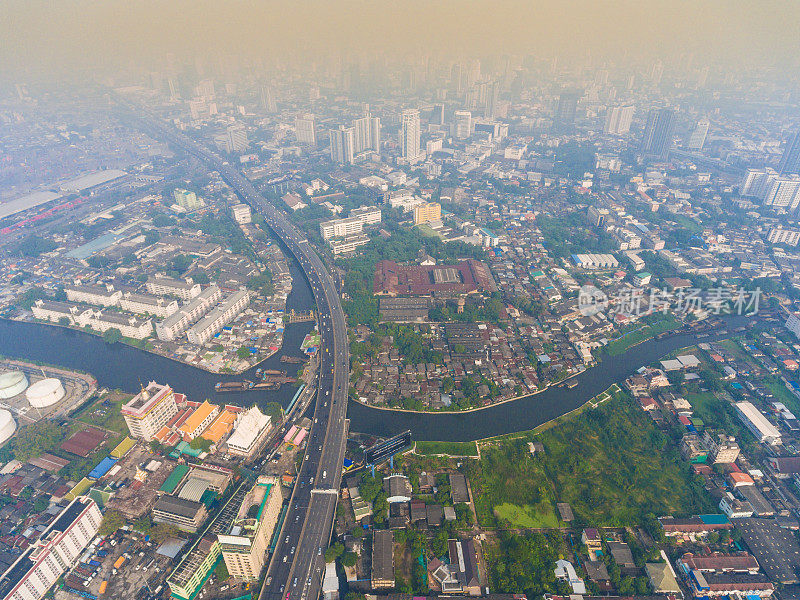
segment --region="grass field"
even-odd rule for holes
[[[607,355],[613,356],[623,352],[629,348],[650,338],[662,332],[678,328],[682,325],[672,314],[666,313],[663,319],[651,324],[642,326],[638,326],[642,328],[635,328],[623,338],[611,342],[605,346],[604,351]]]
[[[506,520],[515,528],[556,528],[560,526],[559,521],[552,506],[544,506],[541,504],[535,507],[529,505],[519,506],[513,504],[505,503],[494,508],[494,513],[498,518]]]
[[[111,391],[81,411],[81,412],[74,417],[81,422],[121,433],[128,434],[128,429],[120,410],[121,406],[131,398],[131,395],[115,391]]]
[[[714,504],[704,490],[694,480],[689,466],[681,460],[676,447],[627,396],[618,395],[595,409],[584,411],[539,434],[529,433],[519,438],[482,446],[480,460],[467,465],[479,520],[486,526],[498,525],[498,517],[514,519],[520,527],[522,522],[546,522],[556,502],[568,502],[577,516],[595,525],[618,526],[640,524],[647,513],[685,515],[714,510]],[[527,441],[540,440],[546,450],[531,456]]]
[[[418,441],[415,445],[415,453],[422,455],[441,455],[478,457],[477,447],[475,442],[444,442]]]

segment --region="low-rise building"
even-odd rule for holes
[[[153,507],[152,516],[154,522],[172,524],[184,531],[194,533],[198,531],[208,515],[206,506],[200,502],[190,500],[170,495],[163,495],[158,499]]]
[[[374,530],[372,553],[372,563],[371,586],[374,589],[392,588],[395,584],[394,569],[393,531],[389,530]]]
[[[249,205],[243,203],[239,203],[234,205],[230,208],[232,215],[235,221],[240,224],[246,224],[251,223],[252,218],[251,213],[251,209]]]
[[[219,413],[219,407],[205,400],[186,420],[179,428],[179,432],[186,441],[190,441],[201,435],[206,428],[211,424]]]
[[[271,421],[270,417],[261,413],[257,406],[253,406],[238,416],[233,432],[226,442],[228,453],[234,456],[240,456],[250,459],[263,444],[269,434]]]

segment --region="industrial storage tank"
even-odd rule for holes
[[[9,399],[23,392],[28,386],[28,381],[24,373],[18,370],[0,374],[0,399]]]
[[[65,391],[61,381],[55,378],[47,378],[30,385],[26,392],[26,397],[31,406],[38,408],[43,408],[48,407],[58,402],[65,396]]]
[[[16,424],[10,412],[4,409],[0,409],[0,445],[4,444],[14,433],[16,430]]]

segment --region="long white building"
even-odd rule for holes
[[[156,335],[161,341],[171,341],[176,339],[193,323],[199,319],[222,298],[222,292],[216,284],[212,284],[204,290],[197,296],[180,308],[173,314],[155,325]]]
[[[234,430],[226,442],[228,453],[235,456],[251,457],[269,433],[271,420],[269,416],[262,413],[257,406],[253,406],[237,418]]]
[[[217,333],[249,304],[250,298],[247,290],[240,290],[232,294],[225,300],[223,304],[214,309],[186,332],[188,339],[191,343],[198,345],[202,345],[210,339]]]
[[[102,519],[102,515],[96,503],[88,497],[78,497],[67,506],[42,533],[38,541],[24,552],[17,559],[0,577],[0,597],[4,600],[40,600],[56,582],[60,576],[75,564],[82,553],[97,533]]]
[[[759,441],[768,444],[779,444],[781,441],[781,433],[751,402],[745,401],[735,403],[736,410],[740,419]]]
[[[127,292],[122,295],[119,301],[119,307],[131,313],[151,315],[162,318],[166,318],[178,311],[179,307],[177,300],[150,295]]]
[[[359,218],[349,217],[347,218],[331,220],[326,222],[320,223],[320,232],[323,239],[328,240],[337,237],[344,237],[350,235],[361,233],[363,229],[363,221]]]
[[[108,307],[113,306],[118,306],[119,302],[123,295],[122,291],[114,289],[113,285],[81,285],[79,286],[65,286],[65,292],[68,300],[75,302],[82,302],[90,304]]]
[[[164,277],[150,277],[146,283],[146,288],[149,293],[162,296],[164,295],[175,296],[183,300],[190,300],[198,296],[201,292],[201,288],[199,284],[195,283],[190,279],[183,280]]]

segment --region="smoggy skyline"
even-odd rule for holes
[[[428,55],[445,58],[507,54],[532,54],[547,59],[557,55],[560,62],[601,66],[605,61],[622,62],[671,61],[691,54],[695,64],[705,63],[721,68],[759,66],[789,69],[796,64],[800,46],[794,27],[800,18],[800,3],[780,2],[711,1],[707,2],[543,2],[506,0],[498,2],[449,0],[432,4],[416,0],[399,3],[354,1],[330,2],[214,2],[203,0],[160,2],[149,0],[132,3],[119,0],[59,2],[36,0],[10,0],[0,10],[1,58],[6,74],[61,75],[76,70],[97,69],[101,71],[127,66],[131,61],[152,69],[163,65],[165,55],[172,54],[179,60],[223,55],[246,60],[308,64],[339,56],[362,60],[381,54],[402,60]]]

